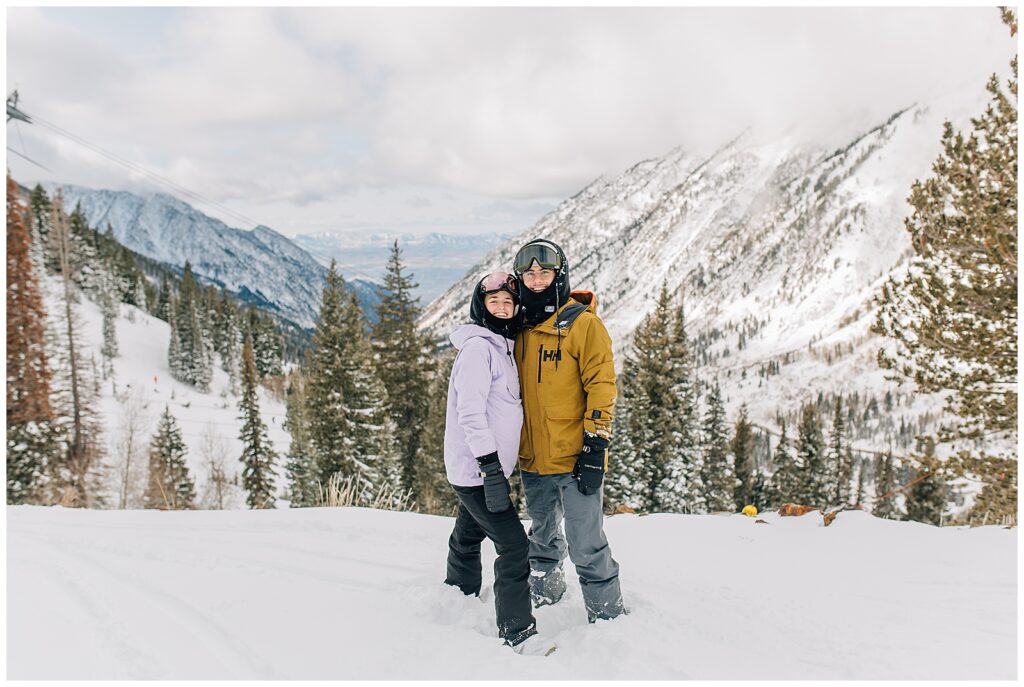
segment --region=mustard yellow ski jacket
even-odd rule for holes
[[[520,377],[523,406],[525,415],[519,450],[519,465],[522,470],[542,474],[571,473],[582,447],[584,430],[610,438],[616,389],[611,339],[603,323],[596,314],[596,297],[590,291],[573,291],[568,303],[544,322],[523,331],[517,336],[514,349]],[[587,307],[581,313],[579,303]]]

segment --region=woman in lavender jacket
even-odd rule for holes
[[[496,551],[494,591],[498,632],[502,639],[518,653],[549,653],[553,648],[538,637],[529,592],[528,537],[511,502],[508,478],[516,464],[523,416],[518,374],[511,350],[519,324],[518,284],[512,275],[497,271],[486,276],[475,286],[470,309],[471,324],[459,325],[449,338],[459,352],[453,365],[448,392],[444,448],[446,472],[460,503],[449,545],[446,584],[456,586],[466,595],[478,595],[481,589],[481,543],[486,537],[492,541]]]

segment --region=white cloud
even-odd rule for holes
[[[361,223],[460,224],[468,217],[484,221],[495,199],[516,200],[515,221],[528,221],[523,207],[546,207],[595,179],[681,145],[698,152],[710,150],[751,124],[766,132],[788,131],[829,147],[840,146],[900,108],[966,87],[979,87],[993,70],[1003,71],[1015,47],[994,8],[731,8],[534,8],[371,9],[349,8],[114,9],[12,8],[8,10],[7,84],[20,86],[26,109],[204,194],[266,224],[325,228],[336,218],[356,216]],[[64,181],[122,188],[131,175],[30,125],[21,127],[27,147]],[[15,174],[40,175],[24,162],[8,157]]]

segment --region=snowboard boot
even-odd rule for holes
[[[566,590],[566,583],[562,567],[560,564],[547,573],[536,570],[531,570],[529,580],[532,603],[535,608],[554,604],[560,601]]]
[[[511,646],[512,650],[518,654],[526,656],[547,656],[554,652],[557,648],[555,644],[538,633],[535,632],[520,642]]]

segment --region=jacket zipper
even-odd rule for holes
[[[538,384],[541,383],[542,364],[543,348],[543,344],[540,344],[538,351]]]

